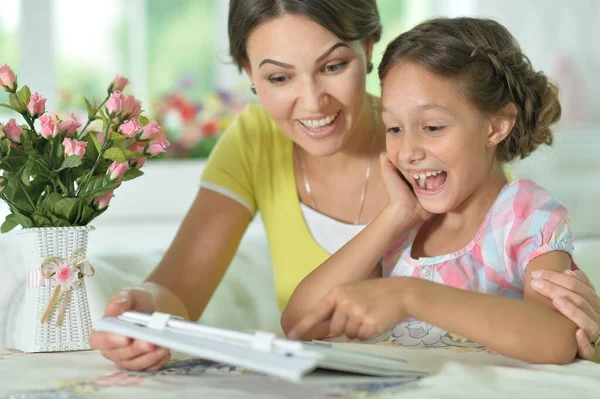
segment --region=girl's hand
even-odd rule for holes
[[[389,198],[389,205],[398,207],[406,210],[413,218],[415,224],[431,218],[432,214],[428,212],[422,207],[414,193],[411,185],[393,164],[386,153],[382,153],[380,157],[382,175]]]
[[[112,333],[93,331],[90,337],[90,346],[94,349],[98,349],[104,357],[114,362],[119,368],[137,371],[154,371],[163,367],[170,358],[170,351],[147,342],[130,338]],[[154,301],[150,292],[141,288],[125,288],[116,293],[107,306],[104,317],[115,317],[126,311],[137,311],[151,314],[155,309]]]
[[[584,359],[600,362],[600,347],[594,348],[592,344],[600,338],[600,297],[596,294],[594,286],[583,271],[579,270],[575,271],[567,270],[562,273],[546,270],[540,270],[532,273],[532,288],[542,295],[552,300],[556,309],[580,328],[576,332],[576,338],[578,345],[578,356]],[[541,285],[533,284],[535,282],[541,282]]]
[[[351,339],[357,338],[364,341],[391,328],[409,316],[406,312],[403,302],[402,289],[398,283],[402,280],[397,278],[381,278],[370,280],[363,280],[338,286],[331,290],[321,302],[289,332],[288,337],[292,339],[303,339],[309,331],[319,324],[328,321],[330,325],[330,333],[337,336],[344,334]]]

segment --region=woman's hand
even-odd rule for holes
[[[428,212],[422,207],[414,193],[412,187],[391,161],[386,153],[382,153],[380,157],[382,175],[389,198],[389,205],[399,207],[407,210],[413,217],[414,224],[430,219],[432,214]]]
[[[90,346],[94,349],[98,349],[104,357],[114,362],[119,368],[138,371],[154,371],[163,367],[170,358],[170,351],[147,342],[139,340],[135,340],[128,337],[106,332],[93,331],[90,337]],[[116,293],[107,306],[104,317],[115,317],[126,311],[137,311],[151,314],[155,309],[154,301],[150,292],[142,288],[125,288]]]
[[[307,315],[292,328],[287,337],[293,339],[304,339],[305,335],[317,325],[324,322],[329,322],[329,332],[336,336],[344,334],[351,339],[357,338],[364,341],[391,328],[398,323],[408,317],[403,303],[402,290],[398,285],[400,279],[394,278],[380,278],[371,280],[363,280],[338,286],[332,289],[317,306],[312,309]]]
[[[593,285],[584,272],[580,270],[574,271],[568,270],[562,273],[546,270],[540,270],[532,273],[532,288],[540,294],[552,300],[555,308],[579,327],[576,332],[576,338],[578,346],[578,356],[584,359],[600,362],[600,347],[595,349],[592,344],[600,338],[600,298],[597,294]]]

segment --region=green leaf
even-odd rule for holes
[[[9,101],[12,108],[12,109],[16,111],[16,112],[23,113],[26,111],[26,107],[25,110],[19,103],[17,95],[13,93],[12,92],[9,96]]]
[[[52,227],[52,221],[48,218],[44,216],[37,214],[33,214],[32,218],[34,223],[36,227]]]
[[[42,203],[42,208],[47,210],[49,211],[53,209],[54,205],[63,199],[63,196],[58,193],[50,193],[44,200]]]
[[[61,171],[68,168],[72,168],[80,166],[82,163],[81,159],[76,155],[72,155],[64,159],[64,160],[57,171]]]
[[[84,95],[84,102],[85,100],[88,116],[89,119],[93,118],[94,113],[95,109],[86,97]]]
[[[72,226],[69,222],[65,220],[55,216],[56,215],[51,215],[51,217],[52,225],[55,227],[68,227]]]
[[[126,162],[127,160],[123,152],[120,148],[115,147],[111,147],[103,154],[103,158],[122,163]]]
[[[91,140],[98,154],[100,151],[102,146],[101,145],[96,136],[94,132],[90,132],[89,136],[88,134],[89,140]],[[87,151],[87,148],[86,149]]]
[[[149,123],[149,119],[146,117],[142,115],[141,114],[138,118],[138,120],[143,127]]]
[[[29,87],[25,84],[17,93],[18,98],[20,102],[26,106],[27,106],[30,100],[31,94]]]
[[[19,225],[19,223],[14,214],[9,214],[5,219],[5,220],[0,228],[0,233],[6,233],[10,231]]]
[[[121,181],[125,181],[132,180],[143,175],[143,172],[138,169],[134,168],[129,168],[124,174],[121,180]]]
[[[84,206],[82,213],[81,221],[81,225],[86,225],[90,223],[97,215],[97,213],[92,207],[88,206]]]
[[[34,227],[34,225],[30,218],[18,212],[14,212],[13,214],[15,217],[18,223],[19,224],[24,228],[29,228]]]
[[[120,185],[120,181],[105,182],[103,176],[99,176],[91,179],[91,180],[82,191],[81,197],[89,199],[104,195],[116,189]]]
[[[0,107],[2,107],[10,109],[14,111],[16,110],[10,105],[4,103],[0,103]]]
[[[58,216],[68,221],[74,221],[75,217],[77,216],[78,206],[81,200],[80,198],[66,198],[59,201],[53,206],[52,211]]]
[[[138,158],[142,156],[143,154],[131,151],[128,149],[124,149],[122,150],[124,155],[127,160]]]

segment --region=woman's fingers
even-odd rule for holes
[[[572,321],[582,330],[583,330],[587,337],[589,342],[595,341],[600,333],[600,328],[597,321],[589,316],[595,314],[594,310],[588,304],[581,306],[581,304],[577,304],[577,306],[571,302],[569,298],[559,298],[553,301],[554,306],[566,317]]]
[[[125,347],[114,349],[105,349],[101,351],[102,355],[107,358],[117,363],[122,362],[129,361],[138,357],[144,354],[155,351],[158,347],[157,346],[144,341],[139,340],[135,340],[133,343]]]
[[[595,287],[594,285],[589,279],[586,273],[581,270],[577,270],[573,271],[569,270],[565,270],[564,273],[565,274],[573,276],[577,278],[585,284],[587,285],[595,291]]]
[[[570,275],[553,271],[544,270],[531,273],[533,278],[531,283],[534,290],[552,300],[554,300],[560,297],[567,296],[571,299],[573,303],[578,304],[577,300],[573,300],[574,297],[579,296],[585,300],[593,309],[600,310],[600,299],[593,289],[578,278]]]
[[[583,359],[588,360],[593,360],[595,352],[594,348],[590,342],[588,336],[584,330],[578,329],[576,332],[576,340],[578,347],[578,356]]]
[[[92,349],[116,349],[123,348],[131,344],[132,340],[128,337],[112,333],[105,332],[93,331],[90,337],[90,341],[89,342]]]
[[[170,350],[163,348],[159,348],[154,350],[140,355],[140,356],[133,358],[129,360],[125,360],[116,362],[117,366],[124,369],[138,371],[144,371],[152,369],[158,369],[162,367],[168,360]]]

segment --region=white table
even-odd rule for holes
[[[574,398],[583,399],[600,397],[600,365],[582,360],[566,366],[533,365],[477,349],[456,348],[434,349],[416,349],[354,344],[335,344],[341,347],[407,359],[410,365],[429,369],[433,374],[416,382],[407,384],[379,383],[356,385],[361,379],[348,380],[348,377],[312,376],[304,384],[294,384],[277,379],[248,373],[227,367],[208,367],[198,360],[191,360],[184,355],[175,354],[176,359],[167,369],[154,373],[137,373],[120,371],[96,351],[32,354],[22,354],[0,350],[0,398],[5,396],[25,399],[40,398],[164,398],[181,397],[200,398],[316,398],[341,393],[350,398],[436,398],[497,398],[501,399],[524,398]]]

